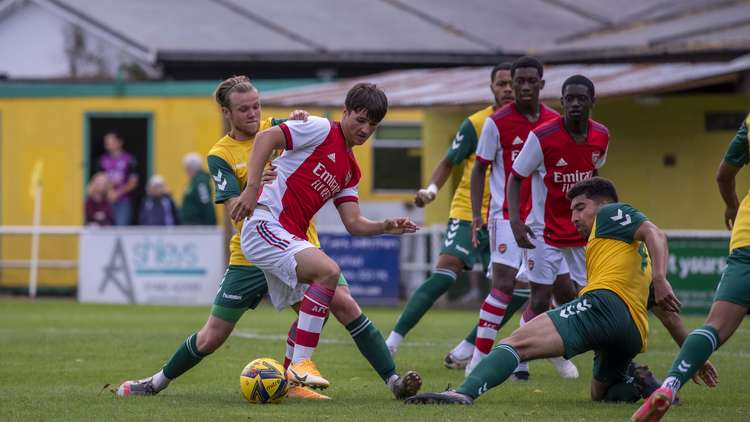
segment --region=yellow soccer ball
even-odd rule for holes
[[[240,377],[240,389],[243,396],[249,403],[276,403],[282,400],[286,396],[288,389],[288,384],[283,366],[279,364],[276,360],[269,358],[260,358],[252,361],[242,370]]]

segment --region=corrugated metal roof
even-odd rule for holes
[[[226,60],[310,61],[333,62],[337,61],[452,64],[457,63],[491,63],[500,55],[539,54],[547,60],[564,62],[680,51],[732,51],[728,58],[750,50],[750,38],[742,28],[750,27],[750,0],[629,0],[624,4],[622,0],[425,0],[284,0],[127,0],[28,0],[79,18],[137,48],[147,50],[153,59],[201,61]],[[1,6],[17,0],[0,0]]]
[[[341,107],[348,90],[357,82],[376,82],[386,93],[392,107],[409,107],[451,105],[469,105],[486,104],[493,101],[488,87],[491,67],[477,68],[428,69],[396,71],[296,89],[279,91],[263,96],[264,105],[287,106],[310,106]],[[601,65],[576,65],[546,66],[544,77],[546,85],[542,93],[542,99],[559,99],[562,84],[566,78],[574,74],[583,74],[594,81],[598,98],[605,97],[636,94],[660,93],[715,83],[722,78],[736,78],[739,72],[750,69],[750,54],[728,63],[621,64]]]

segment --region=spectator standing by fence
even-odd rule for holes
[[[216,219],[215,211],[211,196],[210,175],[203,169],[202,162],[202,157],[196,153],[190,153],[185,155],[183,161],[184,167],[189,179],[188,186],[184,192],[180,212],[180,216],[181,224],[188,225],[216,225]]]
[[[154,175],[149,180],[147,186],[147,195],[144,200],[139,214],[138,225],[163,226],[172,226],[180,224],[175,204],[171,196],[166,189],[164,178],[159,175]]]

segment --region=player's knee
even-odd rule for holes
[[[329,260],[330,261],[321,266],[318,279],[316,281],[320,284],[330,289],[335,289],[338,283],[341,273],[339,266],[333,261]]]
[[[464,264],[462,260],[455,256],[446,254],[441,254],[438,259],[437,268],[448,269],[458,275],[464,268]]]

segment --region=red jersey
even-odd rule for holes
[[[491,195],[488,219],[495,218],[509,219],[506,192],[507,181],[514,161],[522,149],[530,131],[546,122],[559,117],[559,113],[540,103],[540,115],[536,122],[531,122],[517,110],[515,103],[510,103],[500,108],[486,119],[478,144],[476,154],[477,161],[492,165],[490,180],[490,191]],[[525,219],[531,207],[530,196],[530,181],[524,180],[521,187],[520,206],[521,219]]]
[[[523,149],[513,164],[513,172],[516,176],[527,178],[532,175],[532,210],[525,222],[536,232],[542,232],[545,243],[558,247],[578,247],[586,244],[571,221],[570,201],[566,198],[566,194],[575,183],[593,177],[596,170],[602,167],[606,160],[609,138],[609,131],[605,126],[590,119],[586,142],[577,144],[565,128],[563,118],[558,117],[531,131]]]
[[[265,205],[284,228],[292,235],[305,239],[309,223],[314,216],[328,200],[333,199],[336,205],[349,201],[358,201],[357,185],[361,177],[361,173],[353,153],[347,146],[339,123],[312,116],[305,121],[291,120],[279,125],[286,138],[285,152],[272,162],[277,170],[277,178],[270,184],[263,187],[257,203]]]

